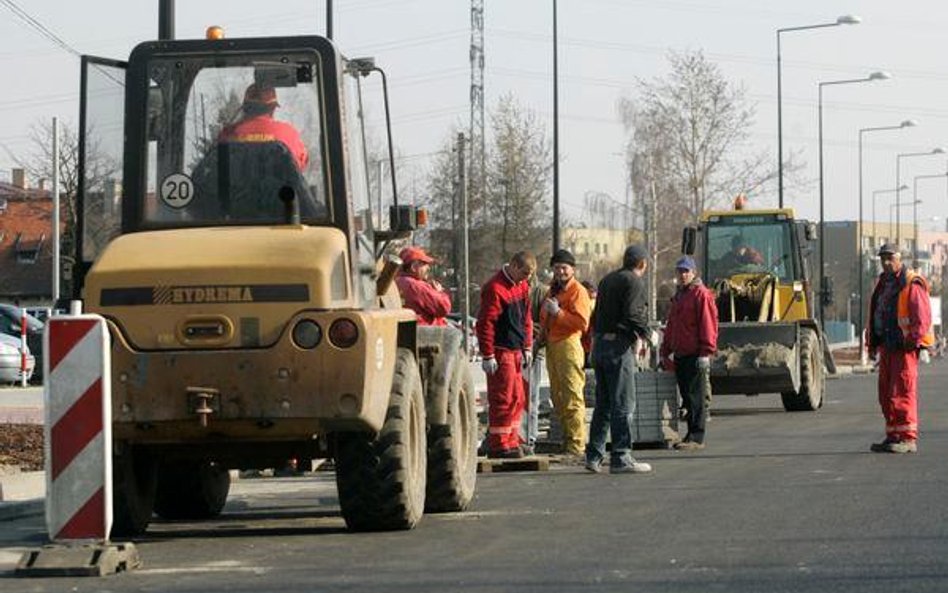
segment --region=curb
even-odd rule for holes
[[[7,521],[11,521],[23,518],[43,515],[45,511],[45,499],[40,498],[22,501],[18,501],[0,502],[0,522]]]

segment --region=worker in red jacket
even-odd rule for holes
[[[520,443],[519,427],[525,404],[525,396],[522,369],[530,367],[532,360],[532,343],[533,325],[530,308],[528,280],[536,271],[536,258],[529,252],[522,251],[515,254],[481,289],[481,300],[476,327],[479,348],[483,359],[482,366],[487,376],[488,402],[488,456],[494,458],[519,458],[525,456]]]
[[[435,260],[420,247],[414,246],[403,248],[399,255],[402,262],[402,266],[396,281],[404,306],[415,311],[418,325],[426,325],[443,326],[447,324],[445,318],[451,310],[451,299],[439,282],[430,276],[430,266]]]
[[[884,244],[878,252],[882,269],[871,298],[866,332],[869,353],[874,359],[878,354],[878,396],[885,422],[886,437],[882,442],[871,444],[870,451],[884,453],[917,453],[918,425],[917,398],[917,372],[920,351],[933,345],[929,291],[927,281],[921,276],[903,265],[897,245]]]
[[[663,365],[666,370],[674,370],[689,430],[685,438],[674,446],[679,450],[695,450],[705,448],[706,409],[710,399],[710,357],[715,353],[718,333],[718,317],[714,294],[700,280],[694,260],[687,255],[676,261],[677,289],[672,299],[660,352]]]
[[[242,105],[242,116],[239,121],[224,128],[219,135],[218,142],[281,142],[292,155],[299,171],[305,171],[309,159],[307,150],[296,128],[290,124],[273,118],[273,114],[279,105],[275,88],[254,83],[247,87]]]

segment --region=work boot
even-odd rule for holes
[[[650,464],[643,462],[632,461],[627,463],[619,465],[611,465],[609,472],[611,474],[627,474],[648,473],[652,471],[652,468]]]
[[[913,453],[917,453],[917,441],[905,440],[890,443],[885,450],[890,453],[900,454]]]
[[[525,457],[522,450],[518,445],[518,447],[493,451],[488,451],[488,458],[495,459],[519,459]]]
[[[524,457],[531,457],[535,455],[535,445],[523,444],[520,447]]]
[[[876,443],[871,444],[870,451],[878,453],[884,453],[889,452],[888,447],[897,441],[888,437],[886,437],[882,442]]]
[[[705,446],[703,442],[699,442],[685,439],[685,440],[675,444],[674,448],[679,451],[694,451],[703,449]]]
[[[602,460],[600,459],[593,460],[587,458],[585,462],[585,469],[590,472],[595,473],[602,473],[603,469],[602,464]]]

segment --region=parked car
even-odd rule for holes
[[[22,361],[20,347],[21,342],[20,338],[0,333],[0,384],[17,384],[21,382],[21,367]],[[34,372],[36,359],[30,351],[27,345],[27,355],[26,364],[27,380],[30,380]]]
[[[27,313],[26,317],[27,325],[27,347],[36,359],[35,370],[32,377],[33,381],[42,381],[44,375],[42,361],[44,323]],[[21,321],[24,311],[19,307],[13,305],[0,303],[0,333],[19,338],[21,334]]]

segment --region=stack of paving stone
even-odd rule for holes
[[[636,388],[636,407],[633,420],[633,439],[636,447],[667,447],[680,440],[678,429],[678,396],[674,373],[648,370],[640,370],[635,374]]]

